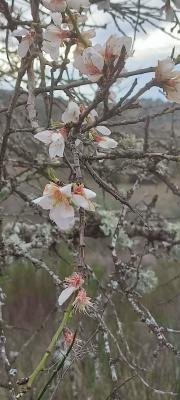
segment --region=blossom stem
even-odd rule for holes
[[[39,363],[31,375],[30,375],[27,386],[27,389],[31,389],[32,386],[34,382],[40,373],[44,371],[46,364],[49,358],[52,353],[55,346],[64,328],[71,317],[72,315],[73,306],[73,302],[71,302],[65,311],[63,319],[59,326],[50,343],[47,349]]]

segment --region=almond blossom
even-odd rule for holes
[[[71,229],[74,225],[75,220],[74,219],[74,209],[70,203],[71,197],[71,190],[72,184],[65,185],[64,187],[61,187],[52,182],[48,183],[45,188],[42,196],[32,201],[42,207],[43,209],[50,210],[49,216],[52,221],[54,221],[61,231],[67,230]]]
[[[78,293],[75,300],[73,304],[75,308],[76,311],[83,312],[87,312],[90,307],[93,307],[93,305],[91,301],[91,299],[87,294],[85,290],[86,289],[81,288],[78,292]]]
[[[127,57],[131,55],[131,52],[132,40],[130,37],[126,36],[121,36],[121,37],[115,34],[109,37],[104,46],[104,55],[105,61],[106,63],[112,60],[113,58],[117,59],[120,57],[123,47],[125,50],[125,57]]]
[[[125,36],[120,37],[117,35],[111,35],[104,45],[105,46],[97,45],[93,47],[87,47],[80,55],[78,51],[74,51],[74,66],[79,70],[81,74],[87,75],[89,79],[93,82],[97,82],[101,77],[107,75],[106,77],[111,77],[113,72],[113,68],[116,64],[118,60],[121,55],[123,48],[124,50],[124,59],[131,55],[132,38]],[[108,66],[109,68],[104,68]]]
[[[23,29],[18,29],[13,31],[12,34],[12,36],[17,37],[15,38],[22,37],[21,41],[18,46],[18,51],[17,51],[20,58],[22,58],[26,56],[34,40],[35,35],[35,31],[32,29],[29,30],[25,28],[21,28]]]
[[[161,61],[158,61],[158,66],[156,67],[155,76],[156,83],[161,87],[162,87],[166,94],[167,99],[171,101],[176,101],[174,102],[180,103],[180,72],[174,70],[175,65],[172,60],[169,57]]]
[[[33,136],[37,139],[47,145],[49,145],[49,154],[52,159],[56,157],[56,156],[61,157],[63,157],[65,145],[65,138],[66,138],[69,131],[69,129],[65,127],[62,128],[56,131],[51,130],[47,130],[39,132],[35,135]]]
[[[66,302],[68,298],[84,284],[84,280],[81,274],[77,273],[74,273],[74,274],[67,278],[65,278],[65,282],[67,283],[67,287],[62,291],[58,299],[58,304],[61,306]]]
[[[103,55],[101,53],[101,46],[97,45],[93,46],[95,47],[89,47],[84,50],[82,54],[83,55],[77,54],[75,52],[74,65],[80,72],[81,73],[87,75],[89,79],[93,82],[97,82],[103,75],[104,59]]]
[[[72,36],[72,32],[68,29],[63,29],[62,19],[62,15],[59,13],[54,13],[53,12],[52,17],[54,24],[50,24],[47,28],[43,35],[43,43],[42,50],[50,54],[51,58],[56,61],[58,59],[59,53],[59,48],[61,44],[64,40],[68,40]]]
[[[78,208],[81,207],[88,211],[95,211],[95,206],[91,200],[95,198],[96,197],[96,193],[89,189],[84,188],[84,186],[83,184],[77,185],[79,184],[74,184],[72,187],[72,198],[73,204],[75,204]]]

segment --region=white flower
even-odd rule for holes
[[[63,26],[62,21],[62,15],[59,13],[52,13],[52,17],[54,24],[50,24],[47,28],[43,35],[43,43],[42,50],[49,54],[53,60],[57,61],[59,56],[59,48],[62,42],[65,40],[69,39],[71,36],[71,32],[67,29],[62,29]]]
[[[70,101],[66,109],[62,115],[62,121],[66,124],[73,122],[71,123],[77,123],[79,121],[80,109],[78,105],[75,102],[71,101]]]
[[[104,45],[105,56],[105,60],[106,62],[111,60],[113,57],[118,58],[120,57],[123,46],[125,49],[126,53],[126,57],[130,55],[131,53],[132,40],[130,37],[124,36],[121,37],[115,34],[116,35],[111,35]]]
[[[88,211],[95,211],[95,207],[92,201],[90,201],[96,197],[96,193],[88,189],[84,188],[84,186],[83,184],[79,185],[75,184],[72,187],[72,200],[73,202],[78,208],[81,207]]]
[[[156,67],[155,76],[156,81],[159,86],[162,87],[166,94],[167,99],[171,101],[176,101],[174,102],[180,103],[180,72],[178,71],[174,71],[175,66],[172,60],[168,57],[167,59],[160,61],[158,61],[158,66]]]
[[[75,54],[74,62],[74,66],[83,74],[86,74],[91,81],[94,82],[98,81],[103,75],[104,59],[103,55],[101,53],[102,49],[101,46],[97,45],[96,46],[87,48],[83,51],[82,55]]]
[[[65,278],[66,284],[67,282],[67,287],[62,291],[58,299],[58,303],[61,307],[67,299],[77,290],[83,285],[84,281],[81,274],[77,273],[74,273],[74,274],[67,278]]]
[[[35,138],[49,146],[49,154],[52,159],[56,157],[56,156],[63,157],[64,150],[65,144],[63,133],[65,135],[64,128],[63,128],[58,131],[47,130],[39,132],[34,136]]]
[[[75,220],[74,219],[74,209],[70,203],[71,199],[71,192],[72,184],[65,185],[64,187],[61,187],[56,184],[51,182],[51,183],[47,184],[43,193],[43,196],[38,198],[33,201],[36,205],[37,204],[43,208],[43,209],[50,210],[49,216],[51,220],[55,222],[59,229],[64,231],[71,229],[74,225]]]
[[[108,150],[108,149],[112,149],[116,147],[117,147],[118,143],[118,142],[111,138],[107,137],[100,136],[96,135],[95,137],[95,141],[98,143],[98,147]]]
[[[97,82],[104,74],[108,78],[110,78],[112,74],[113,70],[113,66],[117,63],[118,59],[121,55],[122,50],[124,49],[124,53],[123,55],[124,59],[128,57],[131,53],[132,39],[126,36],[120,37],[117,35],[111,35],[103,47],[99,45],[92,47],[87,47],[83,52],[81,46],[76,49],[74,53],[74,66],[79,70],[81,74],[86,74],[92,82]],[[109,67],[108,68],[104,68],[105,65]]]
[[[20,44],[19,42],[18,50],[18,54],[20,58],[21,58],[25,57],[28,51],[34,40],[35,35],[35,31],[33,30],[28,30],[25,28],[21,28],[23,29],[18,29],[13,31],[12,34],[12,36],[17,37],[22,37]]]
[[[54,11],[56,12],[60,11],[61,12],[65,11],[67,5],[65,0],[42,0],[43,5],[48,9],[54,12]]]

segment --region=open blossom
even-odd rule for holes
[[[87,75],[89,79],[93,82],[97,81],[103,76],[104,58],[100,51],[101,46],[97,45],[96,46],[87,48],[83,51],[82,55],[78,54],[75,54],[74,62],[74,66],[83,74]]]
[[[116,64],[124,48],[124,53],[123,55],[124,59],[131,55],[132,38],[125,36],[120,37],[117,35],[111,35],[104,45],[105,46],[98,45],[91,47],[87,47],[83,52],[79,52],[77,48],[74,54],[74,66],[79,70],[81,74],[87,75],[89,79],[93,82],[97,81],[108,72],[111,77],[112,73],[112,69]],[[111,67],[106,70],[106,69],[107,66]]]
[[[72,187],[72,200],[73,202],[78,208],[81,207],[88,211],[95,211],[95,206],[93,202],[91,201],[96,197],[96,193],[89,189],[84,188],[84,185],[82,184],[79,185],[75,184]]]
[[[52,221],[54,221],[60,230],[68,230],[72,228],[74,224],[74,209],[70,203],[71,197],[71,190],[72,184],[65,185],[64,187],[61,187],[56,184],[52,182],[47,184],[43,192],[43,196],[36,199],[33,202],[37,204],[43,208],[43,209],[50,210],[49,216]]]
[[[84,280],[82,277],[82,275],[78,273],[74,273],[74,274],[67,278],[65,278],[66,284],[67,282],[67,287],[62,291],[58,299],[58,303],[60,306],[64,304],[70,296],[84,284]]]
[[[105,137],[97,135],[95,137],[95,141],[97,142],[98,146],[99,147],[106,150],[116,148],[118,144],[118,142],[113,139],[108,137]]]
[[[167,99],[171,101],[176,101],[174,102],[180,103],[180,72],[174,70],[174,66],[175,66],[173,62],[170,58],[168,58],[161,61],[158,61],[158,66],[156,67],[155,76],[156,81],[159,86],[162,87],[166,94]]]
[[[64,40],[68,40],[72,35],[71,31],[68,29],[63,29],[62,19],[62,15],[59,13],[52,13],[52,17],[54,24],[50,24],[45,31],[43,35],[43,39],[42,50],[49,54],[53,60],[57,61],[57,60],[59,56],[59,48],[61,44]]]
[[[106,63],[110,61],[111,61],[112,58],[118,59],[121,54],[122,49],[124,48],[125,50],[125,57],[127,57],[132,54],[131,53],[132,40],[130,37],[126,36],[121,36],[121,37],[115,34],[109,37],[104,46],[104,55],[105,61]]]
[[[35,35],[35,31],[32,29],[29,30],[25,28],[21,28],[23,29],[18,29],[13,31],[12,34],[12,36],[16,37],[20,37],[22,38],[20,44],[19,42],[18,50],[18,54],[20,58],[21,58],[25,57],[31,46],[34,40]]]
[[[91,301],[91,298],[87,296],[85,289],[81,288],[78,292],[78,293],[75,300],[73,304],[74,304],[75,310],[77,310],[81,312],[87,312],[90,307],[93,307],[93,305]]]
[[[56,131],[51,130],[47,130],[39,132],[34,136],[35,138],[49,146],[49,154],[52,159],[56,157],[56,156],[61,157],[63,157],[65,145],[65,138],[66,138],[69,131],[69,129],[65,127],[62,128]]]
[[[80,109],[78,105],[75,102],[71,101],[70,101],[65,111],[62,115],[62,121],[66,124],[73,122],[71,123],[77,123],[79,120],[80,113]]]

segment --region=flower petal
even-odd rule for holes
[[[52,208],[53,206],[51,198],[49,196],[45,195],[33,200],[33,204],[34,203],[40,206],[44,209],[48,209],[47,210]]]
[[[62,17],[61,13],[55,12],[56,13],[52,13],[51,17],[53,21],[56,26],[61,27],[62,21]]]
[[[88,211],[95,211],[95,207],[93,203],[89,200],[87,199],[83,196],[75,194],[73,194],[72,199],[74,204],[79,208],[81,207]]]
[[[71,197],[71,192],[72,184],[68,184],[62,187],[61,188],[61,192],[65,194],[67,195],[65,196]]]
[[[106,139],[108,140],[102,140],[98,142],[98,146],[104,149],[112,149],[116,147],[117,147],[118,143],[118,142],[113,139],[109,138]]]
[[[25,36],[29,31],[25,28],[21,28],[23,29],[18,29],[14,30],[11,34],[11,36],[18,37]]]
[[[35,138],[44,143],[48,145],[51,143],[52,139],[52,132],[54,132],[50,130],[47,130],[39,132],[35,135],[34,136]]]
[[[54,221],[61,230],[71,230],[74,225],[75,220],[74,219],[74,211],[73,207],[64,203],[61,203],[61,204],[57,206],[50,210],[50,215],[49,215],[52,221]]]
[[[68,287],[62,291],[58,299],[58,302],[59,306],[62,306],[64,303],[73,293],[74,292],[76,291],[76,288],[72,286],[71,286],[69,287]]]
[[[102,135],[109,136],[111,133],[110,129],[106,128],[108,127],[102,126],[97,126],[96,128],[98,132],[100,132]]]
[[[85,197],[88,199],[92,199],[96,197],[96,193],[89,189],[84,188]]]
[[[56,157],[56,156],[63,157],[64,150],[65,144],[64,146],[64,142],[62,142],[59,140],[55,141],[54,141],[50,144],[49,149],[49,154],[52,159]]]

